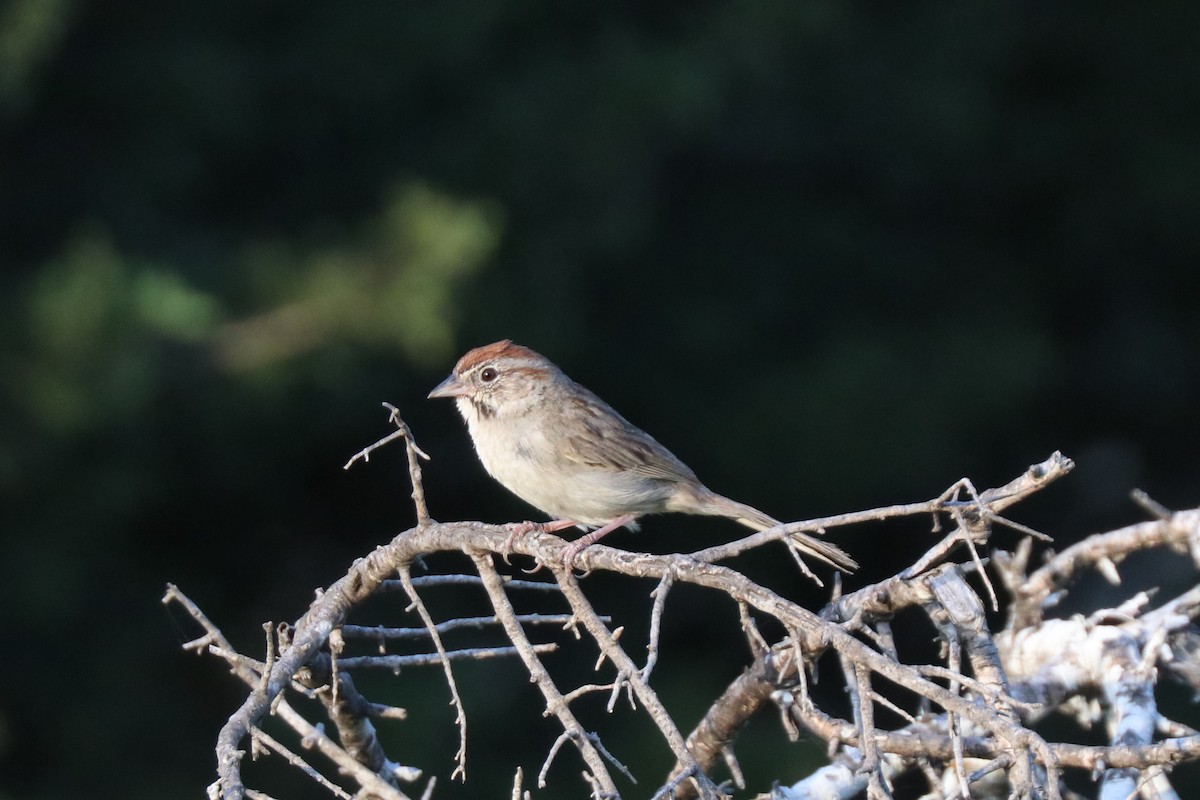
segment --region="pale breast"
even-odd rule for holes
[[[520,498],[553,517],[595,526],[601,525],[625,513],[642,514],[662,512],[675,487],[662,481],[625,471],[592,467],[564,457],[561,443],[548,437],[544,428],[529,421],[515,422],[510,419],[498,424],[497,420],[464,413],[479,457],[488,473]]]

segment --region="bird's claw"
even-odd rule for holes
[[[574,521],[566,520],[552,520],[548,522],[541,522],[525,521],[517,523],[509,523],[504,526],[509,534],[499,551],[505,564],[512,566],[509,560],[515,543],[530,533],[550,533],[560,531],[575,525]]]
[[[526,521],[519,523],[510,523],[504,526],[510,532],[499,551],[503,561],[507,565],[511,566],[510,558],[513,547],[517,541],[536,529],[537,523]]]
[[[576,558],[582,551],[587,549],[588,544],[584,544],[582,547],[578,541],[564,548],[561,560],[562,565],[569,573],[574,574],[575,565],[574,564]],[[579,577],[585,577],[592,571],[585,568]]]

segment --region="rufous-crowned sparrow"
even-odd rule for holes
[[[451,375],[430,393],[429,398],[454,398],[465,421],[479,457],[488,473],[516,495],[555,519],[550,523],[523,523],[516,532],[562,530],[573,525],[592,530],[564,552],[564,561],[569,567],[577,553],[621,526],[635,530],[642,515],[667,512],[725,516],[758,531],[781,524],[761,511],[712,492],[699,481],[693,471],[648,434],[631,424],[592,392],[572,380],[549,360],[526,347],[505,340],[468,351],[457,363]],[[798,549],[838,569],[851,570],[858,566],[848,554],[831,544],[799,532],[790,537]]]

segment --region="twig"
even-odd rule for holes
[[[1130,494],[1132,500],[1152,516],[1161,520],[1166,520],[1170,518],[1172,512],[1166,507],[1156,501],[1152,498],[1144,491],[1140,489],[1134,489]]]
[[[341,629],[344,636],[380,640],[397,640],[423,638],[429,636],[427,628],[399,628],[380,625],[375,626],[343,625]],[[436,624],[435,629],[441,634],[463,629],[476,629],[489,627],[498,624],[493,616],[481,617],[476,616],[451,619]],[[570,619],[569,615],[533,614],[518,615],[518,621],[522,624],[550,624],[561,625]]]
[[[246,797],[252,800],[276,800],[272,796],[260,791],[250,789],[246,789]]]
[[[430,519],[423,489],[420,459],[430,460],[429,456],[416,445],[410,429],[400,416],[398,407],[384,401],[382,405],[389,410],[389,421],[397,426],[398,430],[358,452],[344,465],[343,469],[349,469],[358,459],[368,462],[371,452],[399,438],[403,438],[405,442],[409,473],[412,487],[412,499],[416,507],[418,526],[429,525]]]
[[[751,615],[748,606],[745,602],[740,601],[737,603],[739,615],[740,627],[747,641],[750,651],[757,657],[768,651],[770,647]]]
[[[717,797],[720,791],[703,772],[686,748],[686,742],[655,692],[641,678],[641,674],[632,660],[597,615],[581,590],[571,570],[556,564],[551,564],[551,569],[572,609],[597,644],[600,650],[614,665],[620,673],[629,677],[629,684],[662,734],[679,762],[692,771],[692,780],[698,784],[702,797]]]
[[[395,785],[395,781],[414,782],[421,777],[421,770],[393,763],[386,755],[371,721],[371,717],[403,719],[407,716],[405,710],[371,703],[360,693],[348,672],[338,672],[336,680],[338,691],[319,691],[313,693],[318,701],[325,705],[328,716],[335,724],[340,744],[352,758]],[[294,682],[304,689],[329,686],[334,680],[334,663],[332,657],[316,658],[296,674]]]
[[[690,553],[693,560],[713,563],[728,559],[761,545],[798,533],[817,534],[828,528],[841,527],[902,517],[935,513],[954,504],[944,499],[944,494],[926,502],[903,504],[783,524],[751,535],[727,544]],[[997,511],[1011,505],[1068,473],[1074,466],[1072,461],[1056,451],[1044,461],[1028,468],[1025,473],[1004,486],[981,493],[979,502]]]
[[[855,703],[856,723],[860,730],[860,743],[863,755],[860,770],[868,775],[868,800],[884,800],[892,795],[882,780],[882,766],[875,738],[875,730],[873,693],[870,682],[870,672],[860,664],[848,664],[852,680],[848,681]]]
[[[1155,765],[1170,765],[1200,758],[1200,735],[1188,737],[1178,737],[1138,747],[1080,745],[1056,742],[1048,745],[1058,765],[1090,771],[1098,766],[1146,768]],[[880,751],[912,759],[927,758],[945,760],[953,758],[953,745],[947,733],[945,715],[940,715],[896,731],[877,731],[876,736]],[[828,715],[813,706],[805,707],[795,704],[788,706],[788,712],[801,725],[823,739],[857,744],[858,732],[855,724]],[[1004,743],[981,736],[963,736],[962,741],[963,754],[968,757],[990,759],[1009,751]]]
[[[628,681],[622,680],[604,684],[587,684],[581,685],[570,691],[563,694],[563,699],[569,704],[580,698],[589,694],[600,693],[608,693],[611,695],[614,691],[618,691]]]
[[[965,787],[957,787],[946,794],[945,800],[959,800],[970,796],[965,791],[970,785],[978,782],[990,774],[1002,770],[1008,769],[1012,764],[1012,756],[1005,754],[990,760],[967,776]]]
[[[479,577],[475,575],[457,574],[445,574],[443,575],[429,575],[412,577],[414,587],[476,585],[482,585]],[[558,593],[560,589],[556,583],[549,581],[539,581],[516,579],[506,576],[502,576],[502,580],[506,589],[522,589]],[[379,587],[379,591],[384,592],[405,590],[402,582],[398,580],[384,580]]]
[[[299,769],[335,796],[341,800],[352,800],[352,795],[330,781],[298,755],[294,753],[258,727],[252,727],[251,732],[253,739],[279,754],[292,765]]]
[[[697,764],[689,767],[677,773],[673,773],[663,785],[652,795],[651,800],[662,800],[679,796],[679,790],[685,785],[685,781],[695,781],[697,777],[702,775]],[[716,797],[725,797],[723,792]]]
[[[343,657],[338,662],[343,669],[361,669],[361,668],[393,670],[409,666],[424,666],[458,661],[481,660],[518,655],[517,649],[513,647],[493,647],[489,648],[472,648],[452,650],[443,653],[425,654]],[[559,645],[553,643],[533,645],[535,652],[542,654],[555,651]]]
[[[692,552],[688,556],[695,561],[713,563],[730,559],[750,550],[771,542],[784,539],[796,533],[816,534],[827,528],[840,527],[935,512],[937,500],[927,502],[896,505],[782,524],[744,537],[729,543]]]
[[[586,736],[598,750],[602,756],[607,761],[619,771],[632,783],[636,785],[638,782],[626,765],[625,765],[609,752],[603,744],[598,734],[594,732],[587,732]]]
[[[672,574],[668,572],[660,580],[659,585],[650,593],[654,600],[651,616],[647,648],[647,657],[645,665],[641,671],[641,678],[642,682],[648,682],[658,658],[658,649],[662,618],[665,607],[666,598],[674,582]],[[607,624],[608,620],[601,619]]]
[[[404,798],[403,794],[387,783],[376,773],[364,766],[327,738],[318,739],[313,738],[319,731],[289,706],[276,690],[275,712],[307,741],[316,741],[322,752],[336,762],[341,770],[351,775],[363,786],[380,792],[391,790],[390,794],[379,794],[385,798]],[[162,601],[166,603],[178,603],[204,628],[207,637],[215,643],[211,647],[234,653],[232,646],[221,632],[191,600],[173,584],[169,584]],[[251,701],[262,693],[259,673],[245,665],[245,660],[240,658],[229,661],[231,669],[243,682],[252,687],[259,687],[251,695]],[[240,791],[244,796],[245,788],[241,786],[240,773],[236,768],[233,772],[235,783],[231,784],[225,781],[224,776],[213,786],[216,791],[228,797],[231,791]],[[244,713],[248,705],[244,704],[222,731],[223,736],[238,715]],[[272,691],[269,684],[267,691]]]
[[[466,735],[467,721],[464,707],[454,678],[450,660],[433,620],[413,585],[407,564],[402,564],[399,568],[400,579],[404,586],[411,602],[411,608],[416,610],[430,633],[431,638],[439,656],[451,695],[451,704],[456,708],[456,717],[455,721],[459,731],[459,748],[455,756],[456,766],[451,775],[451,780],[459,776],[464,783],[466,779]]]
[[[572,730],[564,730],[556,739],[549,749],[537,777],[537,786],[544,789],[547,784],[547,775],[562,745],[569,741],[579,741],[579,734]],[[594,781],[599,781],[594,777],[595,773],[585,773],[583,774]]]
[[[764,653],[734,681],[710,707],[704,717],[687,737],[686,746],[702,770],[709,773],[743,728],[762,706],[770,700],[772,693],[777,687],[790,685],[795,680],[784,677],[795,672],[794,650],[788,649]],[[681,785],[676,794],[682,800],[696,796],[694,788],[688,785]],[[677,763],[673,776],[684,769]]]
[[[554,715],[564,727],[564,733],[551,749],[538,779],[538,786],[544,789],[546,773],[565,736],[574,742],[590,771],[592,777],[608,795],[617,796],[617,789],[604,764],[603,756],[572,712],[567,701],[555,685],[528,639],[504,590],[503,583],[492,562],[490,555],[473,554],[472,557],[499,621],[524,663],[533,682],[537,685],[545,700],[547,713]]]
[[[1053,594],[1063,592],[1066,586],[1080,572],[1106,559],[1118,563],[1132,552],[1162,546],[1187,547],[1189,540],[1200,537],[1200,509],[1175,513],[1166,519],[1158,519],[1129,526],[1108,533],[1094,535],[1064,550],[1035,572],[1019,587],[1012,607],[1013,621],[1009,624],[1017,628],[1027,627],[1039,621],[1047,601]]]
[[[332,740],[319,728],[313,725],[291,706],[281,695],[274,707],[275,714],[300,734],[306,747],[313,747],[335,763],[339,770],[350,776],[364,789],[384,800],[408,800],[407,795],[386,781],[380,776],[347,754],[345,750]]]

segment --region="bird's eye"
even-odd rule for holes
[[[488,383],[492,382],[498,377],[499,373],[497,369],[493,367],[487,367],[482,370],[480,374],[480,378],[483,382]]]

